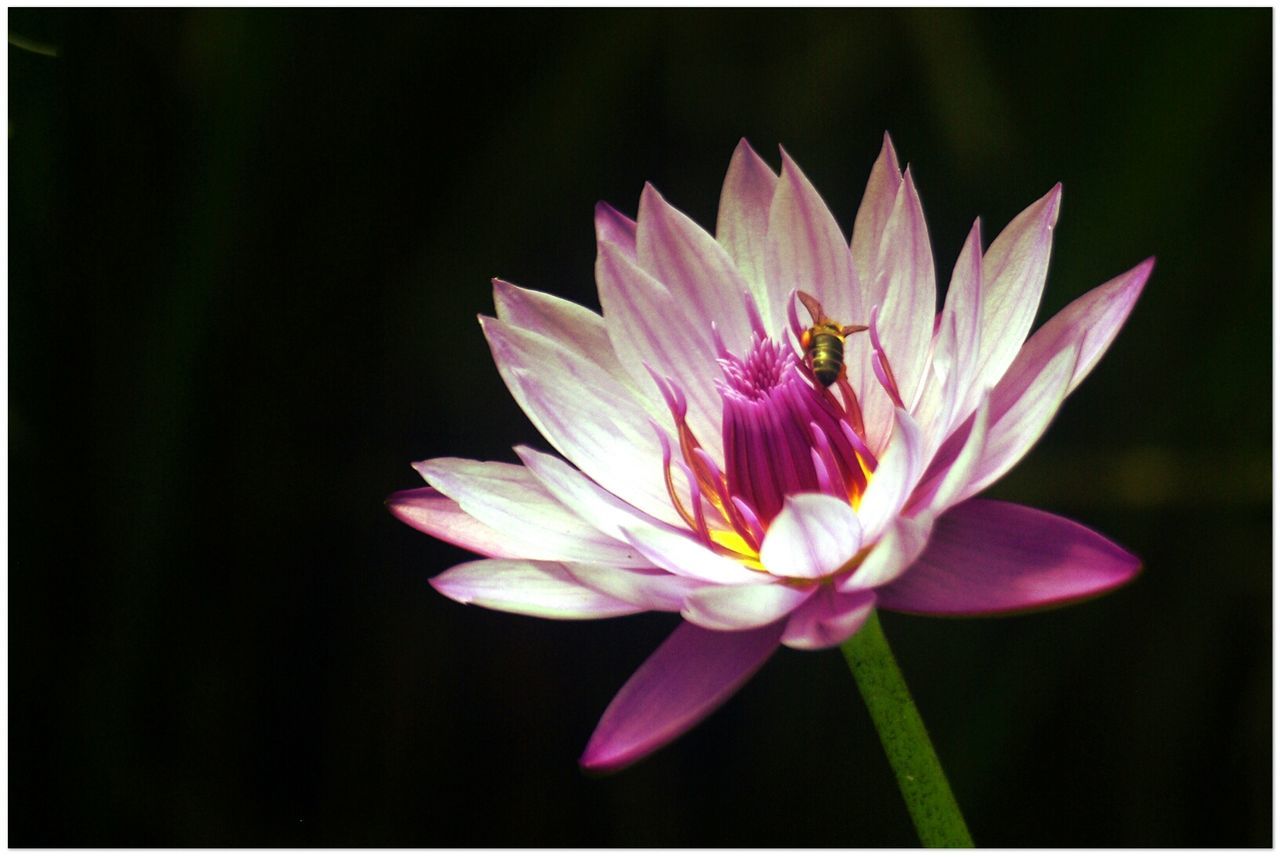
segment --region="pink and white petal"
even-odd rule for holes
[[[729,585],[757,583],[766,578],[764,573],[753,570],[706,547],[691,534],[676,532],[670,529],[634,524],[622,528],[623,534],[639,552],[655,566],[679,575],[709,582]]]
[[[628,258],[613,244],[602,242],[598,245],[596,276],[601,304],[607,321],[608,335],[620,359],[636,383],[652,395],[661,397],[645,366],[651,367],[659,376],[673,379],[681,388],[688,403],[688,424],[708,452],[718,461],[722,456],[721,418],[722,402],[714,381],[722,377],[708,318],[693,316],[665,287]],[[670,413],[663,413],[659,424],[670,425]]]
[[[646,185],[641,197],[638,216],[637,259],[641,267],[667,288],[684,318],[696,322],[708,343],[712,342],[709,321],[714,320],[725,343],[734,353],[740,353],[751,343],[752,331],[746,304],[751,289],[727,251],[709,234],[688,217],[667,203],[652,185]]]
[[[711,585],[656,569],[637,569],[617,568],[598,564],[564,563],[565,568],[575,580],[590,588],[621,601],[639,606],[647,610],[679,612],[688,596],[701,587]]]
[[[961,500],[974,476],[975,470],[983,459],[990,422],[990,394],[983,396],[965,432],[956,433],[948,442],[957,444],[958,449],[953,455],[939,456],[927,470],[907,505],[908,510],[922,511],[930,517],[935,517]]]
[[[878,305],[878,332],[904,402],[911,406],[917,401],[921,384],[928,362],[936,308],[936,277],[929,237],[919,197],[909,167],[902,181],[878,251],[878,278],[868,286],[870,305]]]
[[[920,396],[915,406],[910,412],[922,432],[922,458],[928,462],[950,432],[952,415],[958,408],[958,394],[957,377],[952,362],[955,349],[956,325],[954,317],[945,314],[940,317],[940,326],[934,341],[933,355],[926,371]]]
[[[906,574],[877,592],[880,605],[887,609],[930,615],[989,615],[1056,606],[1101,594],[1133,579],[1141,562],[1129,552],[1082,525],[1047,512],[1010,503],[976,499],[957,506],[937,521],[927,549]]]
[[[868,310],[850,250],[834,217],[815,189],[787,153],[783,150],[781,176],[771,204],[766,251],[766,275],[771,296],[789,296],[793,290],[812,293],[822,303],[827,315],[843,324],[866,323]],[[866,401],[868,385],[874,383],[869,367],[870,354],[866,336],[852,336],[845,342],[845,359],[850,383],[861,400]],[[774,317],[786,312],[785,297],[783,307],[774,307]]]
[[[684,622],[641,666],[614,697],[589,740],[579,765],[590,771],[605,772],[624,768],[686,733],[721,705],[760,669],[778,647],[781,624],[743,632],[716,632]]]
[[[552,496],[526,467],[502,462],[483,462],[457,458],[439,458],[413,464],[430,486],[458,503],[462,510],[520,547],[519,556],[529,559],[588,562],[624,565],[644,565],[629,544],[609,536],[582,519]]]
[[[516,446],[515,452],[533,475],[552,496],[596,529],[617,540],[627,542],[622,529],[629,526],[662,526],[656,519],[644,513],[607,491],[571,465],[555,456],[523,446]],[[630,567],[642,564],[638,562],[627,562],[625,566]]]
[[[929,517],[922,515],[915,518],[900,517],[889,527],[884,535],[854,572],[836,585],[837,590],[843,593],[874,589],[893,580],[904,572],[922,553],[928,541],[933,524]]]
[[[901,511],[920,477],[923,467],[921,456],[921,432],[909,415],[902,408],[895,411],[895,429],[886,453],[882,456],[858,507],[858,517],[862,526],[864,543],[872,543],[880,537]]]
[[[854,223],[851,247],[854,261],[859,280],[869,286],[878,280],[879,250],[885,230],[891,216],[902,180],[901,168],[887,131],[883,139],[882,148],[872,168]]]
[[[634,260],[637,252],[636,245],[637,223],[607,203],[598,202],[595,211],[595,228],[598,241],[607,241],[617,246],[630,258]]]
[[[862,547],[862,528],[857,515],[848,502],[828,495],[815,493],[795,495],[785,498],[782,509],[770,524],[760,549],[760,561],[771,573],[788,577],[815,578],[832,573],[848,562]]]
[[[822,587],[821,591],[792,614],[782,636],[782,644],[794,649],[805,650],[816,650],[837,646],[857,633],[871,613],[876,603],[875,593],[865,590],[850,594],[838,593],[830,587]]]
[[[1042,295],[1050,257],[1052,234],[1060,210],[1061,188],[1060,184],[1013,219],[995,240],[983,257],[982,346],[974,381],[978,387],[993,386],[1004,374],[1027,337]]]
[[[1091,290],[1068,305],[1040,328],[1023,346],[1007,374],[1025,372],[1044,363],[1073,343],[1079,343],[1080,353],[1068,389],[1068,393],[1076,388],[1098,362],[1127,319],[1154,267],[1155,258],[1149,258],[1131,270]]]
[[[505,612],[550,619],[599,619],[642,612],[645,608],[601,593],[580,583],[571,576],[561,563],[517,559],[486,559],[460,564],[428,581],[440,593],[456,601]]]
[[[785,295],[770,296],[765,273],[765,247],[771,201],[779,178],[743,138],[735,149],[722,187],[716,227],[716,238],[732,258],[750,287],[768,331],[775,336],[785,322],[786,314],[774,315],[776,311],[784,307]]]
[[[649,423],[650,413],[631,391],[593,363],[542,336],[511,326],[497,319],[480,318],[498,369],[512,395],[536,428],[562,454],[611,493],[659,519],[675,524],[679,519],[672,508],[663,477],[661,449]]]
[[[601,316],[580,305],[546,293],[525,289],[496,278],[493,282],[495,308],[499,319],[514,326],[542,335],[593,362],[612,376],[638,391],[643,388],[637,386],[618,360]]]
[[[944,326],[949,318],[955,327],[955,335],[949,361],[956,389],[957,409],[951,414],[948,429],[967,417],[976,401],[975,381],[982,347],[981,333],[983,278],[980,221],[975,220],[955,265],[945,299],[943,311]]]
[[[862,293],[850,250],[833,215],[814,187],[784,149],[782,153],[782,173],[771,204],[766,252],[766,272],[773,295],[788,295],[794,290],[805,291],[815,295],[823,305],[828,315],[844,323],[863,322],[865,314]]]
[[[681,612],[686,620],[709,630],[728,631],[748,630],[768,625],[788,615],[811,597],[818,588],[816,584],[799,587],[777,581],[767,583],[733,586],[706,586],[690,594]]]
[[[1070,345],[1041,368],[1038,374],[1031,376],[1031,372],[1008,374],[991,393],[990,425],[980,458],[974,463],[965,487],[956,492],[949,502],[957,503],[979,492],[996,481],[1017,463],[1035,444],[1047,428],[1064,400],[1079,352],[1079,343]]]
[[[463,511],[457,503],[431,488],[417,488],[394,493],[386,501],[389,511],[401,521],[424,533],[487,557],[511,558],[523,555],[521,548],[505,535],[485,525]]]

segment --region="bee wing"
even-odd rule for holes
[[[865,331],[869,329],[867,325],[848,325],[841,328],[841,336],[846,337],[852,334]]]
[[[825,317],[825,313],[821,304],[817,298],[803,291],[797,291],[796,295],[798,299],[805,307],[811,316],[815,324],[821,324]]]

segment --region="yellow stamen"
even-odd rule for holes
[[[733,554],[732,558],[737,560],[747,567],[759,571],[765,570],[759,559],[759,554],[746,541],[743,537],[733,530],[710,530],[709,534],[712,541]]]

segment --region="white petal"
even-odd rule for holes
[[[610,243],[602,241],[597,248],[596,273],[600,299],[607,320],[608,334],[623,364],[636,383],[660,401],[660,395],[646,365],[662,377],[671,378],[682,390],[688,403],[688,423],[702,445],[715,460],[722,457],[721,419],[722,401],[714,382],[723,377],[712,337],[709,318],[695,315],[688,306],[681,304],[666,288]],[[673,418],[666,412],[659,421],[659,425],[670,426]]]
[[[512,544],[520,547],[520,556],[529,559],[595,562],[628,566],[648,565],[631,546],[607,535],[583,520],[551,496],[526,467],[498,462],[484,462],[455,458],[441,458],[415,463],[415,467],[427,482],[439,492],[457,502],[463,511],[499,533]]]
[[[858,517],[862,525],[864,542],[876,541],[902,509],[920,477],[922,468],[920,431],[908,414],[900,408],[895,413],[895,429],[886,453],[882,456],[858,507]]]
[[[827,315],[843,324],[865,324],[869,312],[853,261],[853,255],[828,207],[795,162],[783,151],[782,172],[772,200],[766,249],[766,274],[771,295],[784,298],[796,290],[808,292],[819,299]],[[869,387],[875,383],[869,365],[870,353],[866,335],[850,336],[845,345],[845,359],[849,381],[861,400],[866,400]],[[775,314],[786,311],[785,303]]]
[[[717,217],[716,238],[731,256],[751,288],[767,329],[772,332],[780,329],[785,320],[785,315],[774,317],[775,308],[782,308],[785,295],[770,298],[765,275],[765,244],[768,228],[769,210],[778,179],[770,167],[755,153],[744,138],[735,149],[723,185]]]
[[[493,281],[495,308],[499,319],[512,325],[544,336],[598,366],[620,382],[639,390],[616,356],[602,317],[582,306],[552,295],[523,288],[496,278]]]
[[[678,612],[690,594],[701,587],[709,584],[654,569],[625,569],[593,564],[565,563],[564,566],[570,575],[585,586],[624,602],[640,606],[647,610]]]
[[[869,616],[876,602],[875,593],[864,590],[849,594],[839,593],[828,587],[821,587],[815,596],[791,614],[782,637],[783,644],[794,649],[809,651],[833,647],[842,643],[858,631]]]
[[[612,493],[659,519],[674,523],[680,520],[671,506],[662,470],[662,452],[649,422],[654,416],[629,389],[591,362],[540,335],[511,326],[496,319],[480,319],[499,371],[515,399],[534,425],[559,452]]]
[[[869,302],[880,307],[878,318],[879,334],[903,400],[909,407],[916,402],[929,357],[936,304],[936,278],[930,241],[919,196],[908,168],[901,185],[879,249],[880,281]]]
[[[606,595],[578,583],[560,563],[504,559],[487,559],[461,564],[431,579],[430,584],[441,593],[456,601],[511,613],[554,619],[591,619],[625,615],[642,612],[644,608]]]
[[[943,309],[943,323],[954,325],[955,335],[948,361],[954,374],[958,408],[951,416],[948,430],[970,413],[976,400],[974,385],[982,350],[981,327],[983,294],[982,285],[983,270],[980,222],[975,220],[954,268]]]
[[[805,602],[816,591],[816,586],[800,588],[778,582],[737,586],[710,586],[697,590],[687,599],[682,614],[688,621],[710,630],[735,631],[762,627],[780,619]]]
[[[887,131],[884,136],[881,151],[874,164],[855,219],[851,248],[860,281],[869,285],[876,282],[879,272],[876,266],[879,259],[879,251],[886,226],[892,213],[902,179],[901,168]]]
[[[533,475],[552,496],[595,528],[619,541],[627,542],[622,529],[628,526],[660,526],[659,522],[607,491],[581,472],[555,456],[522,446],[516,446],[515,451]]]
[[[680,575],[711,582],[726,584],[755,583],[767,578],[764,573],[751,570],[738,562],[716,553],[696,540],[692,534],[686,535],[662,528],[634,525],[623,528],[623,534],[654,565]]]
[[[971,425],[960,450],[948,466],[939,471],[932,487],[927,484],[928,475],[922,480],[918,497],[927,515],[935,517],[960,501],[969,485],[985,451],[990,421],[990,394],[983,396],[975,413]]]
[[[1052,190],[1017,216],[997,237],[983,258],[982,331],[982,346],[974,381],[979,388],[992,386],[1002,377],[1023,344],[1031,327],[1043,291],[1049,263],[1053,231],[1060,209],[1061,185],[1056,185]]]
[[[917,518],[898,517],[857,569],[836,587],[841,593],[874,588],[892,581],[904,572],[920,556],[927,544],[933,521],[923,515]]]
[[[835,571],[851,559],[862,546],[862,529],[857,516],[848,502],[824,494],[802,494],[785,498],[783,508],[770,524],[760,551],[761,561],[771,573],[791,577],[819,577]]]
[[[980,459],[974,465],[966,486],[949,501],[954,505],[981,491],[1005,474],[1034,446],[1053,419],[1066,395],[1080,352],[1079,342],[1072,344],[1043,366],[1040,372],[1031,379],[1024,375],[1007,377],[991,393],[991,423]]]
[[[705,337],[711,343],[709,324],[714,319],[727,346],[736,353],[741,353],[750,343],[752,334],[746,302],[751,289],[726,250],[709,234],[688,217],[667,203],[651,185],[647,185],[642,193],[637,222],[637,259],[641,267],[666,287],[685,316],[702,324]]]

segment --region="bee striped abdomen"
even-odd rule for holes
[[[812,335],[809,347],[809,352],[813,374],[823,386],[829,386],[836,382],[843,371],[844,361],[843,341],[841,337],[831,333],[819,332]]]

